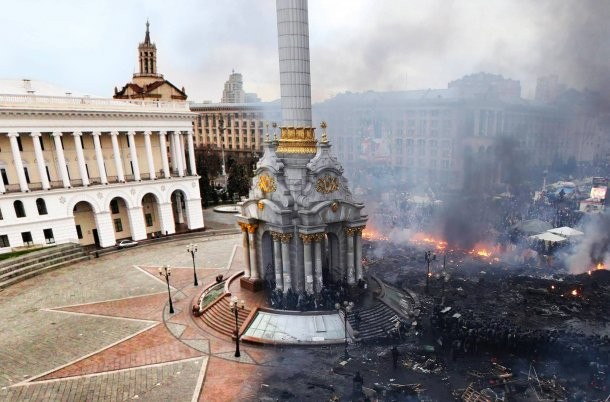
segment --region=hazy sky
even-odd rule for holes
[[[533,97],[536,77],[556,73],[564,83],[575,87],[610,88],[610,18],[610,1],[602,0],[309,0],[309,13],[313,99],[319,101],[344,91],[387,90],[445,88],[449,81],[477,71],[496,73],[521,81],[524,97]],[[243,74],[245,91],[258,93],[265,101],[279,98],[275,0],[53,0],[0,0],[0,78],[30,78],[49,82],[74,91],[110,97],[115,86],[121,87],[130,80],[136,66],[138,44],[144,37],[146,18],[151,22],[151,40],[157,44],[158,71],[178,87],[185,87],[190,100],[220,100],[224,83],[232,69]]]

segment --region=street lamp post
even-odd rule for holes
[[[238,321],[239,309],[243,310],[245,307],[245,300],[238,300],[237,296],[232,296],[230,302],[230,308],[233,313],[234,311],[235,319],[235,328],[236,346],[235,357],[240,357],[239,338],[240,338]]]
[[[167,285],[169,302],[170,310],[169,308],[169,313],[172,314],[174,313],[173,305],[172,302],[170,289],[169,278],[171,275],[171,268],[169,265],[165,265],[161,268],[159,268],[159,273],[160,275],[165,277]]]
[[[352,311],[354,304],[353,302],[344,301],[343,304],[337,303],[335,305],[336,310],[341,311],[343,312],[344,316],[344,325],[345,343],[344,358],[347,359],[349,358],[348,348],[347,329],[347,319],[348,313]]]
[[[198,250],[197,245],[192,243],[190,243],[187,247],[187,252],[191,253],[193,265],[194,281],[194,286],[198,286],[198,282],[197,277],[195,263],[195,254]]]
[[[425,258],[427,265],[426,283],[425,288],[425,294],[429,294],[429,278],[431,274],[430,271],[430,263],[436,259],[436,255],[434,254],[430,251],[426,251],[425,254]]]

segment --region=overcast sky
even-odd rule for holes
[[[309,9],[312,91],[315,102],[345,91],[446,88],[448,81],[481,71],[499,74],[521,81],[523,97],[533,97],[536,77],[556,73],[568,86],[604,89],[610,80],[610,1],[604,0],[310,0]],[[0,78],[27,78],[46,81],[74,91],[111,97],[115,86],[120,88],[131,79],[136,67],[138,43],[144,39],[146,18],[151,22],[151,40],[157,44],[158,71],[179,88],[184,86],[191,101],[220,100],[224,83],[232,69],[243,74],[245,91],[258,93],[263,100],[278,99],[279,91],[275,7],[275,0],[54,0],[0,0]]]

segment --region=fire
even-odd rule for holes
[[[578,291],[575,289],[571,291],[572,296],[578,296]]]
[[[492,257],[493,253],[492,248],[485,246],[487,245],[481,244],[476,244],[474,248],[470,251],[469,250],[469,254],[474,255],[480,257],[487,258]],[[494,257],[494,261],[498,260]]]
[[[435,238],[428,234],[419,232],[411,236],[410,242],[414,243],[418,245],[434,246],[438,250],[444,250],[447,246],[447,242],[443,240]]]
[[[602,269],[606,269],[605,264],[601,262],[596,265],[596,269],[600,270]]]
[[[362,238],[366,240],[377,241],[385,241],[389,240],[389,238],[376,231],[373,229],[366,227],[362,232]]]

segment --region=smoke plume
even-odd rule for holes
[[[571,273],[577,274],[585,272],[594,268],[598,263],[604,263],[607,269],[610,265],[610,214],[605,214],[597,214],[589,215],[585,222],[584,229],[585,235],[576,243],[566,261],[566,263]]]

